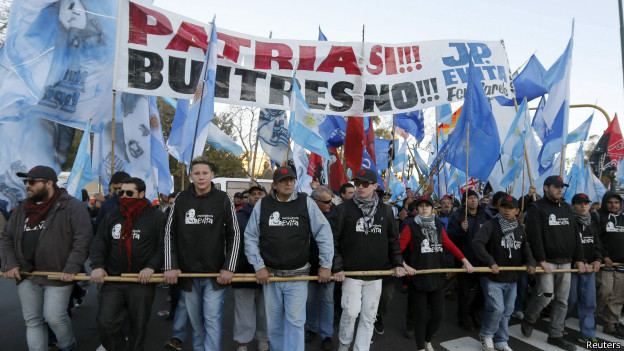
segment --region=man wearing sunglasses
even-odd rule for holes
[[[338,206],[341,219],[338,238],[335,242],[334,273],[335,281],[342,281],[342,306],[343,310],[340,321],[339,339],[340,343],[339,351],[347,351],[353,339],[356,319],[361,315],[355,340],[354,350],[369,350],[373,331],[373,327],[382,289],[382,277],[371,277],[345,278],[345,271],[357,271],[384,270],[389,262],[392,266],[395,275],[399,277],[405,275],[393,212],[391,208],[383,203],[375,192],[378,186],[376,173],[368,169],[361,169],[353,180],[356,190],[354,197]]]
[[[26,337],[29,350],[46,350],[48,346],[48,337],[46,322],[57,337],[57,346],[62,350],[72,350],[75,343],[71,322],[67,310],[68,303],[73,287],[74,275],[80,272],[87,257],[92,235],[92,230],[89,213],[83,203],[56,186],[57,176],[53,169],[45,166],[37,166],[25,173],[17,173],[24,181],[28,197],[16,207],[5,228],[6,230],[0,239],[0,255],[5,279],[18,279],[18,290],[27,331]],[[20,271],[41,271],[62,272],[60,281],[53,281],[41,276],[21,277]]]
[[[152,274],[163,266],[164,229],[166,218],[165,214],[157,208],[152,206],[149,200],[145,198],[146,185],[140,178],[125,178],[118,193],[120,206],[118,210],[109,214],[104,218],[92,243],[90,253],[92,271],[91,281],[102,285],[99,294],[99,303],[97,320],[102,344],[107,350],[144,350],[147,327],[155,294],[155,284],[147,284]],[[122,273],[136,273],[141,284],[132,284],[117,282],[104,282],[106,276],[121,276]],[[127,311],[129,318],[129,332],[126,338],[123,331],[124,316]]]
[[[109,192],[108,197],[102,204],[99,210],[93,225],[93,231],[97,232],[99,224],[101,223],[105,215],[109,213],[119,211],[119,198],[118,193],[121,188],[123,180],[131,176],[127,173],[122,171],[118,171],[113,174],[110,179],[109,186]]]
[[[263,284],[269,340],[272,351],[303,351],[305,347],[304,339],[305,310],[308,291],[308,281],[271,282],[269,272],[277,277],[308,276],[310,268],[310,238],[314,239],[318,245],[320,265],[317,279],[321,283],[330,282],[333,256],[333,237],[330,225],[313,200],[301,193],[295,193],[295,172],[289,167],[280,167],[274,172],[272,186],[273,192],[259,201],[254,208],[245,231],[245,253],[250,264],[254,267],[258,284]]]

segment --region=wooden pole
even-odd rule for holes
[[[113,105],[112,109],[113,111],[112,115],[111,134],[111,177],[115,172],[114,160],[115,158],[115,128],[116,106],[116,91],[113,91]]]
[[[562,177],[563,177],[564,168],[565,160],[565,154],[566,144],[562,145],[561,157],[560,172],[559,176]],[[567,133],[567,131],[563,131],[566,133]]]
[[[466,186],[465,193],[467,194],[468,189],[469,175],[468,171],[469,169],[469,140],[470,121],[467,121],[467,144],[466,149],[467,147],[466,156]],[[465,221],[467,221],[468,212],[467,199],[467,195],[466,197],[466,201],[464,205],[465,207]]]

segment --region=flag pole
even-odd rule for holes
[[[435,119],[435,124],[436,144],[436,158],[437,158],[439,150],[439,142],[438,123],[438,114],[436,110]],[[437,176],[438,180],[438,198],[442,197],[441,191],[440,180],[439,171],[436,176]],[[445,180],[445,186],[446,184],[446,172],[444,172]],[[424,118],[424,113],[423,116]]]
[[[468,119],[467,124],[467,134],[466,161],[466,186],[465,193],[467,194],[468,190],[469,172],[468,174],[469,166],[469,138],[470,122]],[[466,198],[466,203],[464,204],[465,208],[465,220],[467,221],[468,212],[467,199],[467,195]]]
[[[562,145],[561,158],[561,164],[559,177],[563,177],[564,166],[565,160],[565,154],[566,144]],[[567,131],[563,131],[566,133],[567,133]]]
[[[114,162],[115,156],[115,127],[116,105],[116,91],[113,91],[113,103],[112,107],[113,111],[112,115],[111,136],[111,177],[115,172]]]

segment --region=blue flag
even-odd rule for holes
[[[153,173],[153,178],[157,185],[157,192],[163,194],[169,194],[173,189],[174,185],[171,177],[169,165],[169,157],[164,140],[161,123],[160,122],[160,116],[157,105],[157,98],[153,96],[150,96],[149,105],[150,120],[151,140],[151,161]]]
[[[436,123],[439,124],[449,124],[449,126],[452,122],[452,109],[450,104],[443,104],[445,105],[436,106],[435,110],[436,114]]]
[[[521,160],[524,155],[524,148],[525,134],[528,123],[528,110],[526,97],[524,98],[513,122],[501,148],[501,154],[509,155],[511,159],[517,161]]]
[[[195,130],[195,125],[189,115],[189,100],[183,99],[179,99],[177,102],[177,106],[171,128],[170,134],[167,143],[167,147],[171,155],[180,162],[190,166],[193,141]]]
[[[500,145],[499,134],[489,101],[485,94],[481,83],[476,76],[474,64],[471,57],[469,64],[469,78],[467,86],[467,95],[455,129],[444,146],[449,148],[445,158],[448,163],[465,172],[468,167],[469,176],[486,181],[499,157]],[[466,161],[467,151],[471,155],[469,168]],[[469,134],[469,146],[466,138]]]
[[[379,188],[383,190],[385,190],[385,188],[383,182],[374,162],[371,157],[368,153],[366,149],[364,147],[363,154],[361,168],[362,169],[370,169],[374,171],[377,176],[377,183],[379,184]]]
[[[404,171],[405,166],[408,160],[407,157],[407,141],[404,141],[401,147],[395,155],[392,166],[393,170],[397,172],[402,171]]]
[[[396,125],[415,137],[419,144],[423,140],[424,136],[424,116],[423,111],[419,110],[405,113],[396,114]]]
[[[218,150],[225,150],[229,152],[238,157],[243,155],[244,151],[242,147],[236,143],[233,139],[220,129],[214,123],[210,123],[208,130],[207,142]]]
[[[567,46],[564,52],[546,73],[544,79],[548,87],[549,92],[549,96],[543,111],[543,117],[547,127],[551,127],[558,116],[563,114],[563,144],[567,145],[566,139],[567,139],[569,112],[570,81],[572,57],[574,28],[574,22],[572,28],[572,33]]]
[[[346,135],[346,130],[347,122],[343,117],[334,115],[324,115],[316,117],[321,121],[318,126],[320,135],[324,138],[328,147],[339,147],[343,145],[345,141]]]
[[[325,35],[323,33],[320,26],[319,27],[319,31],[318,40],[321,41],[327,41],[327,39]]]
[[[521,73],[516,76],[513,81],[516,94],[516,99],[519,101],[526,98],[528,102],[549,92],[548,91],[544,78],[546,71],[535,55],[532,55],[528,62],[525,66]]]
[[[375,138],[375,143],[376,163],[379,171],[388,169],[389,156],[390,148],[390,144],[391,140],[387,139]],[[398,149],[398,141],[394,140],[395,149]]]
[[[309,107],[303,98],[295,77],[293,75],[293,90],[291,96],[291,111],[289,129],[292,140],[304,148],[321,156],[326,159],[330,158],[324,138],[320,134],[318,116],[313,115],[310,111]]]
[[[571,203],[573,196],[579,192],[583,192],[586,187],[586,180],[584,176],[585,170],[585,165],[584,158],[583,147],[584,146],[580,145],[573,165],[569,173],[567,182],[569,185],[565,191],[564,197],[568,203]]]
[[[79,145],[66,188],[68,194],[73,196],[82,201],[82,189],[92,180],[91,151],[91,146],[90,123],[87,122],[81,141]]]
[[[415,161],[417,165],[423,174],[424,175],[428,175],[429,173],[429,167],[427,163],[423,160],[418,151],[418,148],[414,148],[413,152],[414,154]]]
[[[544,142],[538,157],[539,166],[541,170],[545,170],[553,161],[556,154],[561,152],[564,144],[564,136],[567,136],[567,131],[565,130],[564,113],[559,113],[549,133]]]
[[[288,122],[285,111],[273,109],[261,109],[259,113],[259,119],[257,132],[259,143],[263,150],[273,162],[280,164],[284,162],[289,151]]]
[[[551,130],[546,124],[543,114],[544,107],[546,103],[546,98],[542,97],[539,103],[534,116],[532,123],[532,127],[538,137],[542,143],[545,141]]]
[[[593,113],[589,118],[573,131],[569,133],[567,139],[567,143],[570,144],[575,142],[584,141],[587,139],[589,132],[590,127],[593,119]]]

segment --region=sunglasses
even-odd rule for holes
[[[135,192],[132,190],[121,190],[119,192],[119,196],[122,197],[125,193],[128,197],[132,197],[133,196]]]
[[[46,180],[44,179],[23,179],[24,186],[25,185],[31,185],[31,186],[37,183],[38,182],[46,182]]]
[[[361,182],[357,180],[355,180],[354,183],[355,186],[358,187],[361,185],[363,188],[367,188],[373,183],[367,182]]]
[[[325,201],[321,200],[316,200],[316,201],[326,204],[330,204],[332,201],[332,199],[330,199]]]

